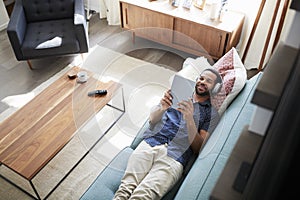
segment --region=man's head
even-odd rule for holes
[[[222,79],[219,73],[215,70],[211,68],[208,68],[203,71],[197,79],[196,81],[195,90],[196,94],[200,96],[210,96],[210,94],[214,95],[218,93],[220,91],[222,84]]]

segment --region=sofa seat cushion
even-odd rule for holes
[[[261,76],[261,72],[246,82],[246,85],[237,97],[228,108],[223,115],[218,125],[202,150],[180,188],[175,198],[176,199],[188,199],[192,200],[199,199],[209,199],[209,196],[215,184],[225,165],[228,158],[244,127],[249,124],[255,107],[251,102],[252,96],[257,84]]]
[[[110,163],[100,174],[80,199],[83,200],[91,200],[108,199],[112,199],[120,184],[126,168],[128,160],[133,151],[133,149],[129,147],[125,147]]]
[[[26,34],[21,49],[24,57],[31,57],[35,55],[34,57],[39,57],[55,55],[62,55],[68,53],[78,53],[80,49],[79,43],[76,37],[74,27],[73,19],[65,19],[61,20],[55,20],[40,22],[28,23],[26,32],[30,32],[30,34]],[[42,44],[56,37],[61,38],[62,44],[54,47],[45,48],[39,49],[37,47]]]

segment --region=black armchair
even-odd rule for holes
[[[41,58],[51,56],[57,56],[69,54],[75,54],[88,52],[88,34],[86,18],[83,0],[16,0],[7,29],[8,36],[17,60],[27,60],[28,63],[31,69],[32,69],[29,59]]]

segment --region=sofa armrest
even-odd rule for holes
[[[22,60],[23,56],[21,49],[22,43],[24,39],[27,27],[27,23],[25,13],[22,4],[21,0],[17,0],[15,3],[13,11],[11,15],[10,20],[7,27],[7,33],[13,49],[18,60]]]
[[[145,130],[149,127],[149,120],[147,119],[143,125],[139,130],[136,136],[132,142],[130,146],[133,149],[135,149],[140,143],[143,139],[143,134]]]
[[[80,51],[81,53],[88,52],[89,47],[88,42],[88,29],[87,25],[85,12],[84,5],[83,1],[79,0],[75,0],[74,7],[74,19],[75,31],[77,38],[78,39],[81,51]]]
[[[121,151],[117,155],[98,176],[94,181],[89,187],[85,193],[81,196],[80,200],[89,200],[108,199],[112,199],[120,184],[126,168],[128,160],[133,151],[130,147],[126,147]]]

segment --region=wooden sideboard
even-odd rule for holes
[[[189,9],[183,8],[182,6],[176,7],[172,6],[168,0],[159,0],[155,1],[141,0],[137,1],[133,0],[120,0],[121,25],[124,29],[132,31],[134,36],[142,37],[171,47],[189,53],[199,56],[203,56],[210,57],[214,59],[218,59],[224,55],[229,50],[237,45],[240,39],[241,34],[244,21],[244,14],[230,11],[226,12],[222,22],[210,19],[210,6],[208,5],[202,10],[194,6]]]

